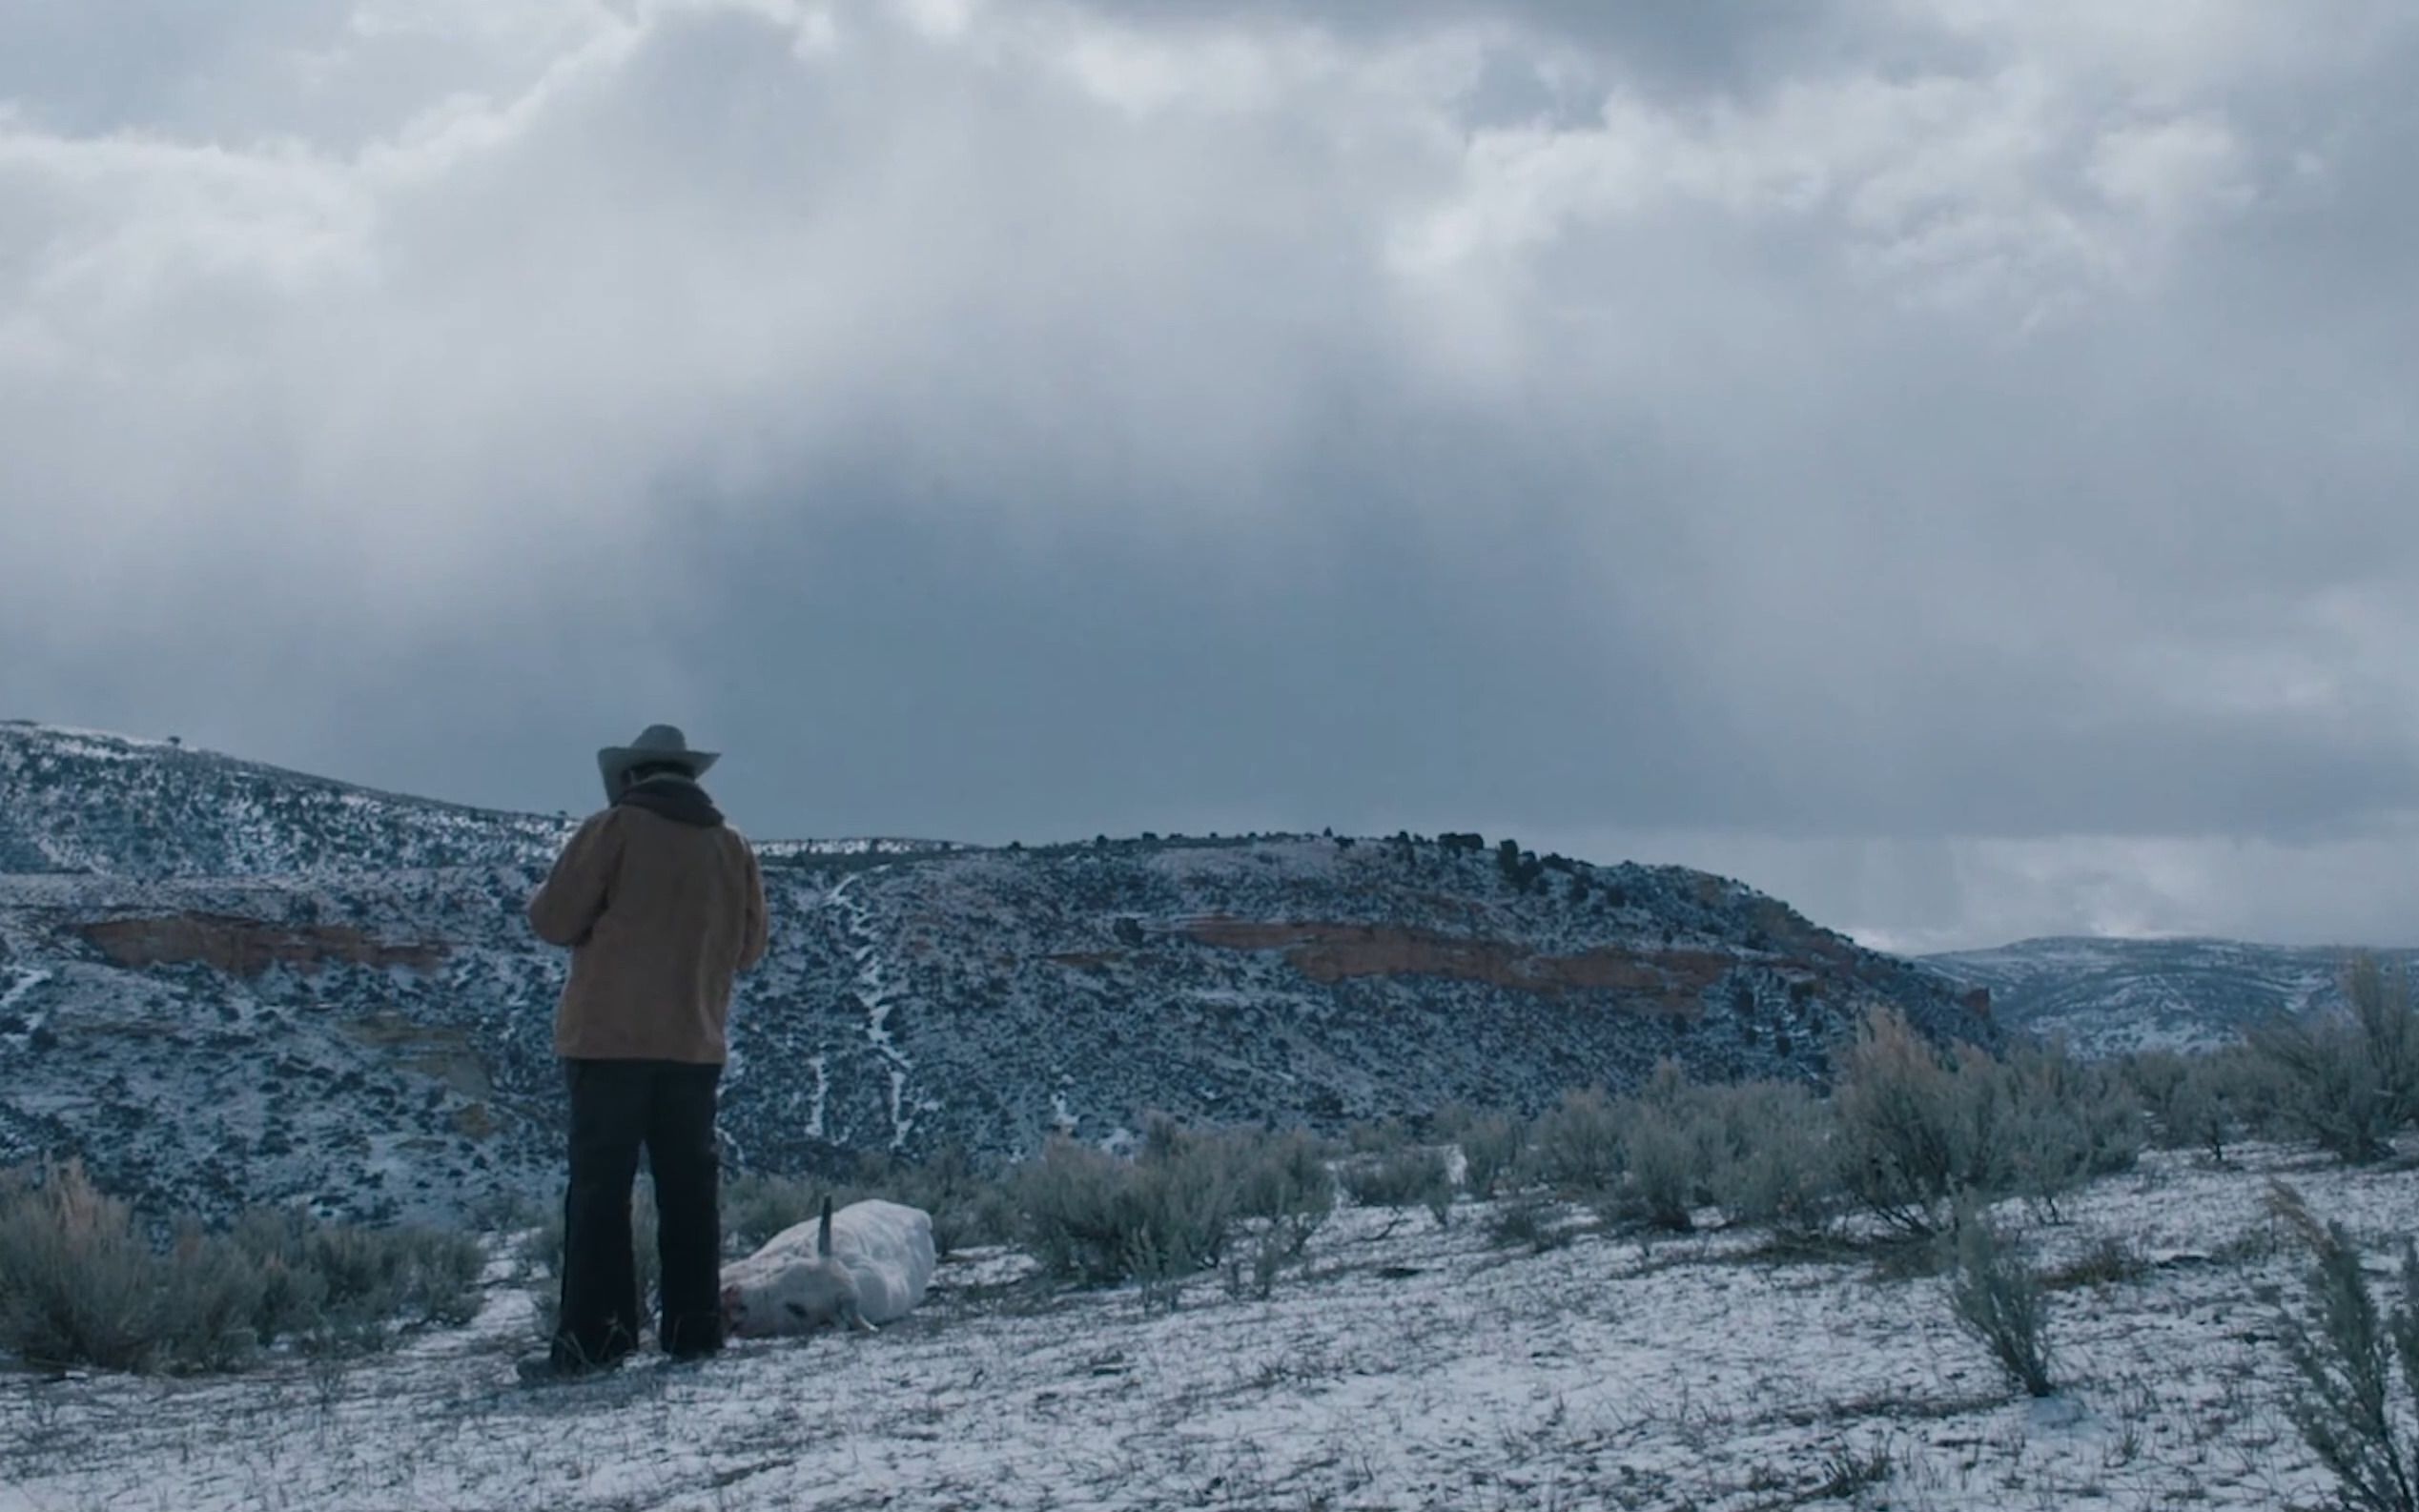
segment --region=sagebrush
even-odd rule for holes
[[[380,1350],[415,1328],[465,1323],[476,1314],[483,1250],[469,1236],[417,1229],[364,1229],[328,1223],[298,1214],[257,1212],[242,1215],[230,1233],[211,1233],[190,1219],[176,1222],[167,1244],[154,1244],[129,1205],[97,1190],[77,1161],[0,1178],[0,1347],[35,1365],[172,1372],[236,1369],[280,1343],[329,1355]]]
[[[1017,1168],[1012,1178],[1023,1244],[1049,1275],[1094,1284],[1180,1276],[1215,1266],[1222,1257],[1237,1210],[1239,1180],[1220,1140],[1158,1125],[1136,1158],[1123,1157],[1061,1137],[1052,1139],[1039,1157]]]
[[[1492,1198],[1501,1184],[1517,1175],[1529,1144],[1527,1124],[1516,1117],[1498,1114],[1474,1117],[1466,1121],[1459,1132],[1459,1143],[1464,1158],[1466,1185],[1473,1197]]]
[[[1986,1215],[1975,1207],[1960,1205],[1955,1233],[1956,1257],[1949,1287],[1953,1312],[1961,1326],[1986,1347],[2010,1380],[2036,1399],[2055,1395],[2045,1293],[2022,1248],[2000,1232]]]
[[[1422,1207],[1427,1210],[1441,1227],[1449,1222],[1454,1188],[1446,1156],[1440,1151],[1425,1146],[1402,1146],[1377,1157],[1358,1159],[1344,1166],[1341,1182],[1354,1202],[1363,1206],[1396,1208]]]
[[[1769,1081],[1708,1086],[1691,1083],[1676,1064],[1665,1062],[1639,1092],[1614,1100],[1594,1090],[1573,1091],[1540,1120],[1528,1144],[1532,1175],[1569,1198],[1589,1202],[1613,1216],[1680,1233],[1694,1227],[1701,1209],[1719,1208],[1726,1221],[1762,1225],[1794,1236],[1828,1230],[1844,1205],[1846,1191],[1833,1110],[1804,1086]]]
[[[2360,1248],[2341,1223],[2320,1221],[2296,1191],[2281,1185],[2271,1191],[2271,1208],[2303,1241],[2311,1257],[2300,1309],[2284,1313],[2283,1342],[2298,1380],[2286,1404],[2288,1415],[2312,1451],[2335,1478],[2344,1504],[2360,1512],[2419,1512],[2419,1415],[2412,1410],[2413,1392],[2419,1392],[2419,1251],[2405,1237],[2396,1297],[2389,1310],[2380,1308],[2370,1290]]]
[[[2279,1114],[2323,1148],[2351,1165],[2374,1163],[2392,1154],[2395,1136],[2419,1117],[2419,1012],[2415,1012],[2406,971],[2383,968],[2372,956],[2356,958],[2344,980],[2348,1011],[2339,1015],[2279,1021],[2260,1027],[2251,1044],[2274,1073]]]
[[[1866,1209],[1900,1231],[1924,1236],[1941,1231],[1959,1198],[2020,1195],[2044,1207],[2094,1177],[2131,1169],[2140,1156],[2142,1119],[2139,1107],[2117,1073],[2077,1062],[2060,1048],[2017,1047],[2002,1060],[1971,1044],[1944,1052],[1922,1038],[1894,1010],[1878,1009],[1868,1017],[1842,1056],[1832,1102],[1845,1183]]]

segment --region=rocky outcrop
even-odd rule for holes
[[[1428,931],[1377,924],[1268,923],[1220,917],[1186,920],[1181,932],[1198,943],[1224,950],[1281,953],[1287,963],[1316,984],[1328,985],[1361,977],[1428,977],[1483,984],[1515,991],[1557,995],[1575,990],[1610,990],[1633,996],[1631,1007],[1690,1020],[1703,1012],[1704,994],[1740,963],[1735,956],[1705,950],[1602,948],[1568,954],[1539,953],[1502,940],[1454,937]]]
[[[495,1094],[492,1074],[467,1033],[455,1028],[420,1023],[398,1012],[379,1012],[344,1025],[345,1033],[358,1042],[385,1052],[394,1066],[444,1085],[465,1098],[482,1102]]]
[[[387,944],[353,927],[340,925],[283,925],[238,917],[208,914],[180,914],[172,916],[113,918],[86,924],[78,931],[116,965],[135,970],[167,965],[200,964],[234,976],[253,979],[277,965],[310,974],[333,963],[385,969],[399,967],[425,973],[435,971],[446,959],[446,947],[434,943]]]

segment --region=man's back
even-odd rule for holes
[[[520,1362],[528,1380],[574,1379],[612,1367],[638,1346],[643,1318],[630,1222],[632,1186],[643,1154],[653,1176],[658,1215],[659,1338],[667,1355],[694,1359],[720,1349],[717,1084],[728,1057],[726,1030],[733,977],[766,951],[767,911],[759,868],[746,841],[729,828],[697,781],[720,756],[691,749],[677,726],[655,725],[629,745],[598,750],[598,768],[610,807],[584,822],[527,907],[530,925],[543,940],[573,949],[572,969],[556,1016],[555,1043],[564,1069],[569,1118],[561,1305],[547,1354]]]
[[[659,779],[640,785],[582,826],[528,909],[532,926],[543,939],[575,949],[571,971],[556,1021],[556,1052],[569,1059],[653,1059],[719,1064],[727,1058],[728,1013],[733,977],[762,955],[767,938],[760,870],[748,845],[691,783]]]

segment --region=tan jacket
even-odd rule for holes
[[[768,945],[767,907],[758,864],[744,838],[728,826],[688,824],[625,802],[584,821],[528,906],[529,922],[541,939],[574,950],[556,1019],[555,1048],[564,1058],[655,1059],[715,1065],[727,1060],[727,1014],[735,974],[760,960]]]

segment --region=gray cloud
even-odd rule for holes
[[[238,24],[125,7],[1,10],[0,310],[0,700],[11,712],[165,733],[400,787],[546,808],[586,802],[585,749],[655,717],[733,748],[724,792],[758,830],[1039,838],[1147,828],[1489,827],[1594,854],[1610,846],[1731,868],[1876,938],[1929,944],[2058,928],[2412,935],[2408,911],[2366,901],[2401,875],[2376,842],[2419,813],[2412,672],[2414,215],[2396,189],[2418,131],[2419,29],[2382,2],[2286,29],[2267,5],[1698,7],[850,4],[688,3],[250,9]]]

